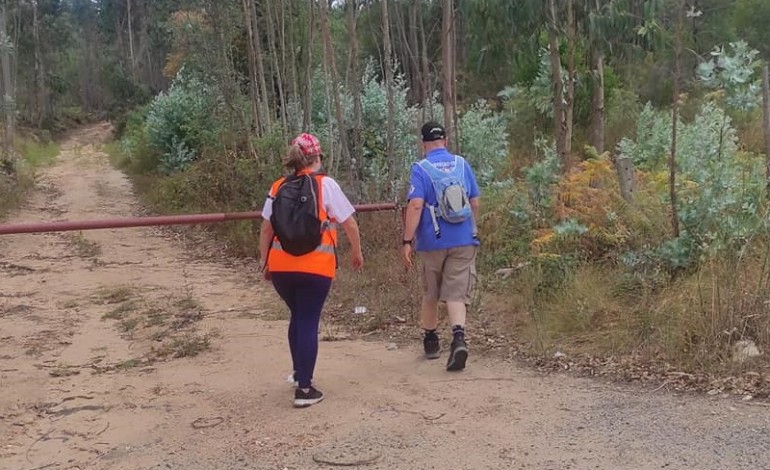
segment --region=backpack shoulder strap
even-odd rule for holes
[[[272,185],[269,191],[268,196],[270,198],[274,200],[280,187],[282,186],[286,179],[286,177],[282,177],[275,181]]]
[[[442,178],[446,174],[434,166],[431,162],[426,159],[424,159],[417,163],[429,177],[431,181],[435,181]]]
[[[455,165],[451,174],[452,174],[461,178],[464,185],[465,167],[465,160],[462,156],[454,155],[455,161]]]
[[[448,172],[441,171],[426,159],[419,162],[420,167],[423,169],[430,178],[432,182],[436,183],[441,180],[449,176],[453,176],[457,178],[461,178],[464,182],[465,168],[465,162],[464,158],[458,155],[454,155],[454,168]]]
[[[311,179],[311,183],[315,191],[317,207],[317,213],[320,218],[320,214],[324,213],[326,215],[325,219],[322,219],[322,222],[326,222],[329,218],[326,212],[324,207],[323,184],[323,178],[327,176],[324,172],[320,171],[319,172],[315,172],[308,175]]]

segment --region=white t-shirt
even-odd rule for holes
[[[322,197],[325,209],[332,222],[339,223],[343,223],[349,219],[356,211],[345,195],[337,182],[329,177],[323,177],[321,181],[322,183]],[[262,218],[269,221],[272,214],[273,199],[269,197],[266,200],[262,210]]]

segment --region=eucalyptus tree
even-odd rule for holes
[[[3,155],[0,164],[4,169],[8,169],[12,168],[13,156],[13,144],[15,137],[15,111],[16,113],[14,81],[12,66],[14,59],[15,45],[9,33],[8,24],[8,20],[11,0],[2,0],[0,3],[0,66],[2,69],[2,103],[3,115],[5,122],[5,132],[3,142]]]

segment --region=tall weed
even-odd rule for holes
[[[60,149],[57,143],[50,141],[43,141],[33,136],[18,136],[15,143],[15,150],[20,158],[14,162],[12,170],[9,174],[0,169],[0,218],[4,217],[7,213],[16,208],[23,202],[26,195],[34,186],[35,173],[38,168],[52,164],[59,153]]]

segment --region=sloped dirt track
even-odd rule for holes
[[[307,411],[291,409],[291,388],[283,381],[289,368],[284,321],[269,320],[277,298],[248,264],[199,258],[162,230],[137,228],[66,234],[0,236],[0,469],[289,469],[338,468],[343,465],[382,469],[770,469],[770,407],[719,398],[694,397],[611,385],[559,375],[546,376],[502,362],[472,356],[468,371],[453,376],[443,371],[441,363],[421,360],[418,345],[389,351],[382,342],[344,341],[322,343],[316,380],[328,399]],[[97,145],[110,137],[109,125],[96,125],[77,132],[64,144],[56,165],[44,171],[32,199],[10,222],[128,216],[141,211],[127,179],[111,166]],[[210,349],[197,356],[146,362],[162,338],[151,320],[185,302],[198,313],[193,322],[171,325],[185,338],[215,332]],[[128,315],[131,310],[157,312],[136,325]]]

